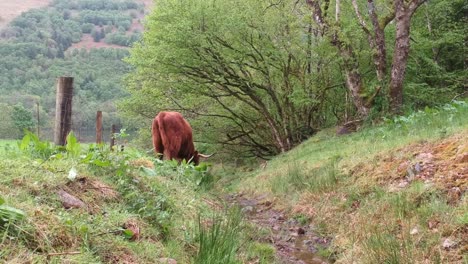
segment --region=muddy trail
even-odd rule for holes
[[[277,256],[283,263],[294,264],[322,264],[331,263],[331,261],[323,258],[317,254],[320,249],[326,249],[330,244],[331,239],[318,236],[314,230],[314,225],[303,225],[294,219],[288,219],[283,212],[273,209],[273,203],[267,199],[266,195],[262,195],[257,197],[251,198],[241,194],[232,194],[225,197],[227,202],[240,206],[245,215],[247,221],[261,228],[265,228],[270,230],[269,236],[261,238],[263,242],[271,243],[276,248]]]

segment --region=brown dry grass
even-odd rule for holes
[[[352,174],[361,178],[359,180],[368,181],[370,176],[382,184],[389,185],[391,187],[405,186],[405,181],[420,180],[428,184],[433,184],[438,188],[448,191],[459,188],[462,193],[468,190],[468,133],[462,133],[438,142],[423,142],[411,145],[398,149],[387,155],[380,155],[376,157],[372,163],[360,163],[352,170]]]
[[[422,142],[403,147],[389,153],[376,156],[371,162],[359,163],[348,172],[350,176],[338,185],[334,190],[320,193],[304,191],[292,209],[292,213],[305,215],[315,223],[326,228],[322,232],[334,235],[333,245],[342,253],[339,263],[350,263],[350,261],[359,260],[363,263],[373,263],[369,256],[376,236],[389,237],[407,245],[400,253],[401,258],[411,259],[415,263],[430,263],[439,258],[444,263],[462,263],[468,249],[468,227],[456,219],[462,219],[467,206],[467,199],[464,195],[468,187],[468,134],[466,131],[445,139],[432,142]],[[456,246],[447,249],[442,246],[444,239],[456,241]],[[381,256],[389,253],[378,247],[373,253]]]
[[[85,203],[89,212],[94,213],[99,212],[101,207],[107,202],[118,201],[119,197],[119,193],[115,191],[112,187],[96,179],[92,179],[87,177],[80,177],[76,181],[70,182],[65,186],[62,187],[65,191],[79,199]]]

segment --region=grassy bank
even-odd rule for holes
[[[220,201],[216,201],[207,191],[213,182],[212,175],[208,174],[206,163],[199,166],[184,164],[180,166],[171,161],[163,162],[143,155],[135,150],[128,149],[124,152],[109,152],[106,146],[81,145],[70,137],[67,147],[60,149],[29,134],[22,142],[3,142],[0,147],[0,262],[5,263],[170,263],[167,257],[181,263],[244,263],[259,258],[251,244],[249,235],[243,235],[241,230],[249,227],[243,222],[240,211],[235,208],[230,209]],[[274,253],[270,253],[265,259],[270,259]],[[76,200],[69,200],[71,195]]]
[[[458,102],[436,109],[427,109],[409,116],[386,120],[385,124],[363,129],[351,135],[335,136],[333,131],[324,131],[292,150],[268,162],[267,167],[242,177],[231,177],[229,191],[241,191],[251,195],[266,194],[276,201],[277,207],[288,211],[291,216],[305,218],[315,225],[318,232],[333,239],[330,254],[341,263],[466,263],[468,211],[468,202],[464,194],[468,186],[468,105],[464,102]]]

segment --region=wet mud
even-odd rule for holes
[[[331,261],[319,256],[318,253],[320,249],[325,249],[330,246],[331,239],[318,236],[314,230],[313,225],[303,225],[294,219],[288,219],[283,212],[273,209],[273,203],[267,199],[265,195],[251,198],[247,197],[242,194],[227,195],[226,200],[231,203],[239,205],[247,220],[251,223],[256,225],[261,228],[265,228],[270,230],[269,234],[266,238],[262,237],[262,242],[266,242],[270,243],[276,248],[277,256],[283,263],[294,264],[318,264],[333,263]]]

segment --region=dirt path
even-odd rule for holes
[[[245,214],[248,221],[260,227],[268,229],[272,231],[266,240],[273,245],[276,249],[278,257],[285,263],[296,264],[324,264],[329,262],[316,254],[320,248],[324,248],[329,247],[330,239],[319,237],[313,230],[313,225],[301,225],[296,219],[287,219],[283,213],[274,209],[272,202],[266,199],[266,195],[252,198],[248,198],[242,194],[233,194],[226,197],[227,202],[238,204],[242,209]]]

